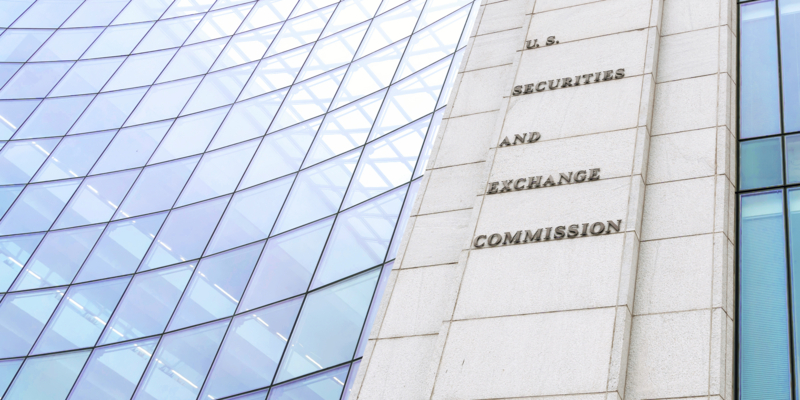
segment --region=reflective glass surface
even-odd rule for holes
[[[0,399],[142,399],[153,400],[282,399],[345,399],[356,373],[448,96],[478,6],[469,0],[0,0]],[[785,172],[787,179],[800,179],[800,173]]]

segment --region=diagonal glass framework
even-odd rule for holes
[[[144,399],[148,400],[219,399],[345,399],[352,383],[435,136],[479,6],[471,0],[0,0],[0,399]]]

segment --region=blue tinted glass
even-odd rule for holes
[[[280,209],[293,181],[293,176],[282,179],[236,193],[208,248],[205,254],[210,254],[266,238],[269,234]]]
[[[157,163],[204,152],[231,107],[223,107],[217,109],[178,118],[173,125],[156,152],[148,163]]]
[[[81,4],[82,0],[38,0],[18,19],[15,22],[12,26],[22,28],[58,28]]]
[[[14,141],[4,146],[0,153],[0,184],[4,184],[27,183],[36,172],[45,160],[52,152],[58,143],[59,139],[39,139],[41,140],[21,141]]]
[[[70,394],[70,399],[93,400],[126,400],[130,398],[144,371],[156,346],[158,339],[151,339],[102,348],[94,350]]]
[[[66,74],[50,94],[50,96],[65,96],[78,94],[97,93],[106,83],[125,59],[121,57],[92,60],[86,60],[80,61],[73,65],[72,69]]]
[[[0,63],[0,87],[2,87],[18,70],[23,64],[15,63]]]
[[[4,186],[0,187],[0,219],[2,217],[17,197],[24,187],[24,185],[19,185],[15,186]]]
[[[53,228],[63,228],[109,221],[118,206],[138,175],[139,170],[130,170],[122,172],[91,177],[84,180],[68,205],[64,210]]]
[[[24,235],[0,238],[0,292],[4,292],[8,289],[40,242],[45,234],[33,234],[29,235]]]
[[[125,61],[114,76],[103,89],[103,91],[110,91],[148,85],[152,85],[156,79],[175,54],[176,50],[173,49],[130,56]]]
[[[50,99],[45,99],[31,116],[15,135],[15,139],[34,138],[61,136],[65,135],[93,99],[93,95],[86,96],[78,96]]]
[[[319,287],[365,269],[382,263],[386,255],[401,207],[405,197],[407,186],[405,186],[342,213],[338,217],[325,251],[315,276],[312,288]]]
[[[19,369],[19,368],[22,363],[23,359],[18,359],[14,360],[6,360],[0,361],[0,392],[5,392],[14,377]]]
[[[68,394],[91,351],[84,351],[67,353],[27,359],[5,397],[10,399],[33,400],[65,399]]]
[[[172,18],[178,16],[189,15],[206,12],[211,7],[215,0],[177,0],[171,5],[169,9],[160,19]]]
[[[0,223],[0,235],[4,235],[48,230],[56,218],[79,185],[80,179],[72,180],[28,185]]]
[[[0,3],[0,27],[8,27],[28,8],[33,4],[34,0],[2,0]]]
[[[235,310],[263,247],[265,243],[261,242],[210,257],[202,259],[171,321],[168,329],[172,330],[198,324],[231,315]]]
[[[364,23],[356,27],[319,41],[315,46],[313,51],[297,79],[302,81],[346,64],[351,61],[368,27],[369,23]]]
[[[144,169],[136,183],[117,212],[115,219],[125,218],[168,209],[172,207],[180,192],[197,164],[199,157],[194,157],[151,166]]]
[[[783,181],[782,176],[781,137],[743,142],[740,145],[740,150],[739,154],[740,158],[740,188],[744,190],[762,187],[766,187],[780,185]]]
[[[210,373],[201,398],[210,400],[243,392],[270,385],[286,344],[302,302],[302,297],[250,312],[234,318],[216,361]]]
[[[406,39],[353,62],[332,106],[337,108],[383,88],[389,85],[405,49],[408,39]]]
[[[0,98],[4,99],[27,98],[41,98],[45,97],[72,65],[74,62],[52,62],[50,63],[29,63],[22,67],[0,91]]]
[[[184,17],[158,21],[136,48],[135,52],[139,53],[181,46],[197,24],[201,20],[202,16],[194,15]]]
[[[308,295],[276,378],[276,382],[280,382],[329,367],[350,360],[353,356],[374,291],[380,270],[376,269],[349,279]]]
[[[800,131],[800,0],[781,0],[779,4],[780,10],[780,28],[782,84],[783,85],[784,127],[785,132]]]
[[[134,48],[149,30],[153,24],[149,22],[138,24],[108,27],[93,44],[82,57],[83,59],[117,56],[130,54]],[[135,1],[130,4],[135,4]]]
[[[101,33],[104,28],[90,28],[86,29],[63,29],[59,30],[53,35],[49,39],[37,52],[31,59],[31,61],[49,61],[72,60],[78,60],[81,56]]]
[[[283,26],[280,33],[277,37],[267,53],[268,56],[283,52],[317,40],[322,31],[333,12],[336,6],[332,6],[286,21]]]
[[[63,27],[77,27],[100,26],[105,26],[109,24],[125,6],[129,2],[126,0],[117,0],[113,1],[103,0],[89,0],[84,2],[82,6],[66,21]]]
[[[297,3],[297,0],[276,0],[278,1],[259,2],[252,10],[239,30],[240,32],[249,30],[276,23],[285,20],[289,15]]]
[[[248,142],[218,150],[204,154],[194,173],[184,189],[176,205],[180,206],[233,192],[236,188],[256,149],[259,144],[260,140],[253,140]]]
[[[286,87],[292,84],[311,50],[314,45],[307,45],[300,48],[267,58],[261,61],[258,67],[243,91],[240,97],[242,99],[247,99],[282,88]]]
[[[207,244],[231,196],[219,198],[173,210],[166,221],[139,270],[145,270],[193,259],[199,258]]]
[[[93,169],[91,173],[96,174],[143,166],[149,158],[170,127],[172,121],[166,121],[151,124],[121,129],[112,142],[104,152],[103,155]]]
[[[231,397],[230,400],[265,400],[266,397],[269,391],[270,390],[266,389],[264,390],[250,393],[239,396]]]
[[[10,100],[8,101],[0,101],[0,140],[9,139],[28,117],[40,102],[39,100]]]
[[[386,260],[391,260],[396,258],[397,252],[408,222],[411,211],[413,207],[414,203],[421,180],[419,179],[412,182],[409,186],[408,194],[407,194],[403,208],[393,235],[392,242],[386,257]]]
[[[101,94],[97,96],[71,130],[71,133],[79,133],[112,129],[120,128],[139,101],[144,95],[147,90],[146,88],[141,88]]]
[[[26,355],[66,291],[62,289],[52,289],[14,294],[7,294],[0,305],[0,358],[13,357]]]
[[[282,386],[275,387],[270,395],[269,400],[339,400],[343,390],[344,382],[347,378],[349,367],[349,364],[335,369],[311,376],[302,379]]]
[[[114,25],[133,23],[133,22],[152,21],[158,19],[170,5],[173,1],[169,0],[138,0],[136,1],[131,1],[113,22]]]
[[[38,29],[34,30],[18,30],[6,30],[0,37],[0,61],[5,62],[26,62],[30,57],[49,37],[55,31]]]
[[[170,63],[159,78],[158,83],[199,75],[207,72],[224,47],[228,39],[220,39],[189,46],[181,47],[177,54]]]
[[[82,285],[71,286],[33,349],[32,354],[40,354],[93,346],[96,342],[129,282],[129,276],[117,279],[101,281]]]
[[[279,233],[330,215],[336,212],[339,208],[346,189],[360,154],[359,149],[303,171],[299,174],[276,225],[275,232]]]
[[[784,137],[785,143],[785,153],[786,173],[787,175],[786,180],[788,184],[800,182],[800,135],[792,135]]]
[[[242,6],[234,7],[209,13],[205,17],[198,27],[187,41],[187,45],[199,42],[218,38],[231,35],[235,32],[253,5],[248,4]]]
[[[183,115],[198,112],[233,103],[236,99],[255,68],[255,63],[245,65],[209,74],[205,78],[185,108],[181,113]]]
[[[265,134],[272,121],[274,115],[284,98],[286,91],[282,91],[269,94],[249,100],[235,104],[212,143],[209,149],[215,149],[256,137]]]
[[[298,170],[320,125],[321,118],[312,120],[266,136],[263,140],[245,175],[240,187],[247,187],[283,176]]]
[[[796,288],[800,287],[800,191],[796,189],[788,190],[788,208],[789,214],[788,218],[791,267],[791,273],[792,287]],[[794,320],[797,321],[800,316],[800,310],[796,307],[800,307],[800,295],[793,289],[792,296],[792,302],[793,308],[792,312]],[[795,367],[800,366],[800,354],[795,353],[794,361]],[[799,344],[800,336],[795,332],[793,340],[795,345]]]
[[[279,32],[280,25],[274,25],[260,29],[240,34],[233,37],[220,57],[215,63],[213,70],[218,70],[260,59],[264,54],[275,36]]]
[[[323,114],[327,111],[346,71],[346,66],[336,70],[294,85],[287,96],[270,129],[270,133]]]
[[[15,283],[12,289],[17,290],[24,290],[36,288],[69,284],[88,255],[103,230],[104,225],[97,225],[88,227],[49,232],[26,265],[25,269]]]
[[[740,5],[740,74],[741,78],[740,95],[740,138],[746,138],[781,133],[778,67],[775,4],[774,0],[764,0]]]
[[[116,132],[107,131],[98,133],[85,134],[68,137],[61,141],[56,149],[40,169],[33,182],[71,178],[74,177],[85,176],[93,166]]]
[[[91,254],[82,267],[75,281],[82,282],[133,273],[137,268],[167,215],[167,213],[150,215],[114,222],[108,225]]]
[[[153,357],[161,362],[157,363],[152,362],[140,384],[134,399],[155,400],[192,400],[196,399],[226,330],[229,320],[219,322],[177,332],[163,337]]]
[[[394,264],[394,262],[388,262],[381,269],[381,273],[369,310],[366,321],[362,330],[354,358],[358,358],[362,357],[379,307],[389,277]]]
[[[346,400],[350,398],[352,388],[358,372],[360,366],[361,360],[359,360],[352,363],[343,391],[341,399]]]
[[[157,85],[152,87],[125,124],[127,126],[134,125],[177,117],[180,111],[189,99],[202,78],[198,77]]]
[[[740,271],[739,315],[740,321],[740,387],[742,399],[791,398],[789,342],[788,331],[787,279],[782,191],[741,196],[739,265]]]
[[[429,159],[435,138],[441,125],[445,108],[441,108],[434,113],[427,136],[429,139],[426,140],[422,150],[412,179],[415,179],[421,177],[426,169],[427,163]]]
[[[239,312],[249,310],[303,293],[307,290],[312,276],[333,223],[333,218],[327,219],[269,239],[249,284],[239,308]]]
[[[135,275],[130,285],[100,340],[100,345],[162,333],[165,329],[170,318],[195,267],[195,262]]]

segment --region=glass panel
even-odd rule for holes
[[[427,3],[423,12],[417,25],[416,32],[427,26],[439,20],[454,11],[472,2],[469,0],[446,0],[448,1],[429,2]],[[465,9],[469,12],[469,6]],[[462,29],[463,25],[464,21],[462,21]]]
[[[333,218],[329,218],[270,239],[269,239],[249,284],[239,308],[239,312],[246,311],[300,294],[307,290],[311,279],[333,223]]]
[[[236,193],[205,254],[210,254],[265,238],[269,235],[278,213],[291,186],[294,177],[292,176]]]
[[[238,184],[258,145],[261,140],[254,140],[248,142],[204,154],[200,163],[196,169],[178,201],[176,206],[180,206],[233,192]]]
[[[41,168],[33,181],[35,182],[70,178],[74,177],[85,176],[93,166],[116,132],[112,131],[95,133],[72,136],[63,139]]]
[[[177,50],[172,49],[148,53],[129,56],[119,70],[103,89],[104,92],[141,86],[152,85],[175,54]]]
[[[67,71],[72,66],[73,62],[51,62],[47,63],[28,63],[23,66],[0,91],[0,98],[4,99],[27,98],[41,98],[45,97]]]
[[[199,258],[212,234],[228,202],[230,196],[216,199],[178,209],[172,211],[150,250],[141,267],[140,271]]]
[[[443,114],[445,109],[441,107],[433,116],[430,128],[422,150],[412,179],[415,179],[421,177],[426,168],[427,163],[429,159],[431,151],[433,145],[442,121]],[[452,72],[457,69],[451,69]],[[456,57],[458,57],[457,53]]]
[[[258,28],[284,21],[295,6],[298,0],[264,0],[258,2],[252,10],[239,30],[241,32]]]
[[[50,94],[50,96],[67,96],[79,94],[98,93],[125,59],[122,57],[93,60],[85,60],[77,62],[72,68],[64,77]]]
[[[36,172],[45,160],[52,152],[58,143],[60,139],[39,139],[41,140],[21,141],[14,141],[9,143],[0,150],[0,184],[4,184],[27,183]]]
[[[414,0],[374,19],[358,53],[358,57],[369,54],[411,34],[413,30],[425,2],[425,0]]]
[[[101,33],[104,28],[90,28],[86,29],[60,29],[40,48],[30,61],[49,61],[72,60],[78,60],[81,56]]]
[[[280,92],[276,92],[242,102],[236,103],[217,134],[209,148],[211,150],[215,149],[256,137],[264,135],[271,122],[287,91],[285,90]]]
[[[740,95],[740,138],[747,138],[781,133],[777,43],[775,39],[776,25],[775,4],[774,0],[764,0],[740,5],[741,20],[740,27],[740,74],[741,78]]]
[[[386,257],[386,260],[392,260],[396,258],[397,252],[408,222],[409,217],[418,191],[421,180],[417,179],[416,181],[411,182],[408,193],[406,197],[403,209],[398,219],[398,222],[393,235],[392,242]]]
[[[321,117],[307,122],[299,124],[282,131],[276,132],[266,136],[263,140],[245,175],[240,187],[248,187],[280,177],[299,170],[302,162],[322,120]]]
[[[149,162],[151,164],[188,156],[201,153],[205,151],[209,143],[227,114],[230,107],[223,107],[218,109],[208,111],[178,118]]]
[[[230,400],[265,400],[266,397],[269,391],[268,389],[264,389],[266,390],[259,391],[238,396],[234,397],[231,397]]]
[[[147,88],[139,88],[102,94],[98,95],[71,130],[71,134],[120,128],[147,91]]]
[[[275,41],[268,51],[267,56],[273,55],[316,41],[334,10],[335,6],[330,7],[307,14],[285,22],[280,32]]]
[[[269,131],[273,132],[323,114],[327,111],[348,67],[343,67],[339,69],[295,85],[291,89],[276,118]]]
[[[14,139],[35,138],[61,136],[65,135],[93,99],[94,95],[86,96],[75,96],[60,98],[45,99],[17,133]]]
[[[232,35],[239,26],[254,4],[246,4],[237,7],[233,7],[208,13],[186,43],[191,44]]]
[[[133,22],[150,21],[157,20],[164,12],[172,2],[172,0],[135,0],[130,2],[127,6],[114,21],[114,25],[133,23]]]
[[[211,400],[267,386],[271,383],[302,302],[302,298],[296,298],[291,300],[239,316],[234,319],[213,368],[210,373],[201,398]]]
[[[234,313],[263,247],[265,242],[260,242],[210,257],[202,259],[169,325],[169,330],[179,329],[184,327],[198,324],[231,315]]]
[[[301,171],[274,229],[274,233],[279,233],[333,214],[338,210],[360,154],[360,150],[356,150],[308,169]]]
[[[785,158],[787,179],[786,177],[787,184],[791,184],[800,182],[800,135],[793,135],[791,136],[786,136],[785,139],[786,154]]]
[[[30,235],[24,235],[0,238],[0,292],[6,292],[42,239],[45,234],[32,234]]]
[[[301,0],[295,8],[292,13],[290,17],[293,18],[297,16],[306,14],[307,13],[327,6],[332,4],[337,3],[337,0]]]
[[[138,169],[123,172],[86,178],[54,226],[56,229],[109,221],[122,200],[139,174]]]
[[[98,162],[92,170],[92,174],[97,174],[131,168],[140,167],[145,164],[166,133],[173,121],[166,121],[145,125],[121,129]]]
[[[96,342],[129,282],[129,276],[116,279],[84,284],[70,287],[64,300],[56,311],[33,349],[32,354],[40,354],[93,346]]]
[[[328,23],[322,36],[325,37],[360,23],[366,21],[374,16],[381,2],[380,0],[345,0],[340,3],[333,16]]]
[[[308,295],[289,343],[286,354],[276,377],[276,382],[280,382],[329,367],[350,360],[353,355],[369,306],[380,270],[375,269],[364,274],[354,277]]]
[[[30,57],[50,36],[55,31],[51,30],[8,30],[0,36],[0,62],[26,62]]]
[[[4,186],[0,187],[0,219],[12,204],[24,187],[24,185],[18,185],[14,186]]]
[[[328,113],[320,131],[304,163],[306,167],[346,152],[362,145],[366,142],[367,138],[385,95],[387,91],[382,91],[353,104]]]
[[[72,27],[107,26],[125,6],[129,2],[125,0],[109,1],[107,0],[90,0],[84,2],[82,6],[67,20],[63,27],[67,28]]]
[[[800,131],[800,0],[781,0],[779,4],[780,10],[780,35],[783,96],[784,132]],[[749,75],[746,79],[752,79]]]
[[[138,45],[135,50],[135,53],[140,53],[180,46],[184,43],[195,27],[201,21],[202,16],[198,15],[184,17],[158,21]]]
[[[88,361],[71,394],[69,399],[92,400],[126,400],[130,398],[154,350],[158,342],[158,338],[95,349]]]
[[[131,53],[134,48],[141,40],[150,29],[153,23],[147,22],[145,23],[110,27],[105,30],[82,57],[84,59],[97,58],[126,55]],[[132,6],[141,2],[135,1],[130,4]]]
[[[115,219],[125,218],[170,209],[173,205],[195,167],[200,157],[198,156],[146,167],[117,212]]]
[[[126,220],[118,221],[109,224],[89,257],[81,269],[75,281],[82,282],[133,273],[148,249],[168,213],[161,213]]]
[[[382,263],[385,258],[388,248],[406,192],[406,186],[376,198],[364,204],[339,214],[312,284],[313,289],[327,284],[365,269]]]
[[[291,85],[305,61],[313,46],[314,45],[309,45],[265,59],[261,62],[240,96],[241,99],[247,99]]]
[[[65,290],[61,289],[52,289],[14,294],[7,294],[0,305],[0,344],[0,357],[26,356],[28,352],[62,297]]]
[[[157,362],[151,363],[133,399],[154,400],[193,400],[197,398],[198,394],[230,321],[226,320],[207,325],[185,330],[164,336],[153,357]]]
[[[135,275],[116,311],[99,342],[101,344],[107,344],[162,333],[168,322],[195,267],[196,263],[188,263]]]
[[[8,27],[27,9],[33,4],[35,0],[3,0],[0,4],[2,5],[0,8],[0,27]]]
[[[375,92],[389,85],[405,49],[408,40],[406,39],[352,63],[331,108],[337,108]]]
[[[195,14],[207,12],[214,2],[214,0],[176,0],[165,14],[160,18],[163,19],[172,18],[174,17]]]
[[[351,390],[357,375],[358,370],[360,366],[361,360],[359,360],[352,363],[342,395],[341,400],[348,400],[351,393]]]
[[[11,27],[22,28],[58,28],[81,4],[82,0],[38,0],[18,19],[15,22]]]
[[[0,223],[0,235],[5,235],[41,231],[49,229],[53,222],[79,185],[80,179],[28,185]]]
[[[19,70],[23,64],[17,63],[0,63],[0,88],[7,83],[10,78]]]
[[[782,176],[781,137],[744,142],[740,143],[740,187],[742,190],[780,185],[783,181]]]
[[[395,81],[399,80],[416,72],[454,52],[462,32],[470,7],[465,7],[454,14],[415,34],[409,44]]]
[[[272,390],[269,400],[339,400],[343,389],[344,382],[348,376],[349,364],[332,370],[304,378],[300,380],[284,385],[276,387]]]
[[[255,68],[255,63],[234,68],[228,69],[207,75],[181,114],[184,115],[206,110],[233,103],[236,99]]]
[[[232,6],[253,1],[254,0],[217,0],[211,10],[215,10]]]
[[[742,399],[791,398],[790,365],[788,328],[787,280],[782,191],[741,196],[740,237],[740,290],[739,294],[740,342],[740,395]]]
[[[800,293],[795,289],[800,287],[800,190],[796,189],[791,189],[788,193],[788,203],[789,219],[788,217],[791,269],[790,275],[793,289],[792,294],[792,316],[795,323],[800,320],[800,311],[797,306],[800,306]],[[796,368],[800,363],[800,354],[795,353],[794,361]],[[796,346],[798,343],[799,335],[796,332],[793,339]],[[765,247],[770,244],[763,241],[760,245]],[[769,346],[772,343],[762,343],[760,344]]]
[[[303,70],[298,79],[302,81],[346,64],[351,61],[368,27],[369,23],[364,23],[358,26],[317,42],[311,55],[303,68]]]
[[[373,295],[366,321],[362,330],[354,358],[358,358],[362,357],[366,345],[368,341],[369,335],[373,325],[387,282],[394,264],[394,262],[389,262],[381,268],[381,274],[374,294]],[[349,378],[347,383],[350,383]]]
[[[9,139],[19,127],[33,111],[40,102],[39,100],[14,100],[10,101],[0,101],[0,140]]]
[[[202,77],[197,77],[153,86],[125,124],[127,126],[134,125],[177,117],[180,112],[200,82]]]
[[[240,34],[233,37],[220,57],[215,63],[213,70],[217,70],[233,66],[242,64],[262,58],[281,26],[276,24],[271,26]]]
[[[81,351],[27,359],[14,382],[5,397],[9,399],[42,400],[47,399],[62,399],[66,398],[91,351]]]
[[[214,62],[224,47],[228,39],[220,39],[218,40],[182,47],[158,79],[158,83],[194,76],[206,73]]]
[[[15,360],[6,360],[0,361],[0,392],[4,393],[15,376],[19,368],[23,361],[23,359],[17,359]]]

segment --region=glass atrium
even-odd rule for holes
[[[467,0],[0,0],[0,399],[132,399],[165,400],[204,399],[336,400],[347,397],[391,266],[478,7]]]

